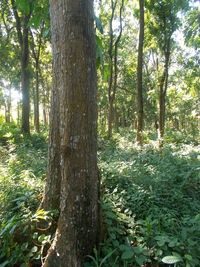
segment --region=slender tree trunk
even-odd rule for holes
[[[97,111],[96,88],[96,55],[93,14],[93,0],[50,0],[50,6],[53,58],[53,107],[51,113],[51,127],[49,149],[50,157],[52,161],[49,160],[46,192],[44,202],[48,206],[55,207],[53,197],[54,185],[51,179],[58,180],[62,177],[61,186],[61,191],[58,195],[60,198],[60,214],[55,238],[51,248],[49,250],[45,261],[44,266],[61,267],[77,267],[82,266],[85,255],[92,253],[93,248],[96,244],[98,235],[98,207],[99,187],[97,171]],[[54,174],[54,170],[56,166],[56,161],[61,171],[55,179]],[[59,137],[55,135],[55,127],[59,128]],[[60,148],[57,154],[53,152],[55,146]],[[56,121],[61,121],[59,126]]]
[[[122,0],[120,10],[120,29],[119,34],[115,42],[113,40],[114,37],[113,32],[113,21],[116,7],[117,3],[117,0],[116,0],[114,4],[113,0],[111,1],[112,5],[112,13],[110,21],[110,45],[109,50],[110,70],[110,77],[108,91],[109,108],[108,127],[108,138],[112,137],[113,123],[113,104],[114,104],[117,87],[118,69],[118,46],[121,38],[122,32],[122,12],[124,5],[124,0]],[[113,53],[113,41],[114,43],[114,56]]]
[[[143,142],[142,136],[143,126],[143,81],[142,69],[143,71],[143,52],[144,32],[144,2],[143,0],[139,0],[140,8],[140,28],[139,39],[138,56],[137,75],[137,129],[136,140],[140,146]]]
[[[160,148],[163,147],[164,141],[165,120],[166,105],[165,104],[166,100],[166,96],[168,81],[168,77],[169,59],[170,55],[169,48],[168,50],[165,54],[165,63],[163,75],[162,75],[160,84],[159,89],[159,126],[158,131],[159,137],[158,135],[159,141],[159,146]]]
[[[166,105],[165,107],[167,89],[168,85],[168,75],[169,65],[170,53],[171,33],[170,34],[167,32],[166,19],[164,16],[164,22],[163,20],[164,28],[164,42],[163,49],[165,58],[164,67],[163,73],[160,80],[159,89],[159,121],[158,136],[159,146],[160,148],[163,147],[164,141],[165,120],[165,113]]]
[[[11,121],[11,85],[8,90],[9,90],[9,93],[8,98],[5,104],[5,119],[7,123],[10,123]]]
[[[43,117],[44,125],[48,125],[47,118],[46,109],[46,105],[44,101],[43,103]]]
[[[113,105],[113,101],[114,100],[110,99],[109,104],[109,110],[108,125],[108,137],[110,138],[112,137],[113,127],[113,109],[114,111]]]
[[[119,115],[118,110],[116,105],[115,108],[115,127],[117,132],[119,132]]]
[[[159,132],[159,147],[162,147],[163,145],[164,130],[165,126],[165,96],[163,92],[160,92],[159,95],[159,130],[158,128]]]
[[[44,86],[43,88],[43,93],[42,102],[43,106],[42,104],[43,114],[43,119],[44,125],[48,126],[46,125],[48,125],[48,121],[47,117],[49,113],[48,111],[47,104],[49,107],[49,93],[48,93],[50,89],[49,88],[48,81],[46,85],[47,86],[46,91]]]
[[[113,82],[113,28],[112,23],[113,25],[114,13],[116,8],[117,0],[114,5],[113,0],[111,1],[112,5],[112,12],[110,22],[110,45],[108,53],[109,54],[110,66],[110,74],[108,90],[108,98],[109,106],[108,123],[108,138],[111,138],[112,136],[112,132],[113,114],[113,102],[115,97],[112,92]]]
[[[29,83],[30,77],[30,72],[28,68],[29,66],[29,29],[28,25],[30,18],[31,14],[20,16],[19,15],[17,9],[16,4],[14,0],[11,0],[12,7],[14,14],[14,15],[16,22],[16,27],[18,39],[21,51],[21,76],[22,98],[22,124],[21,128],[24,133],[30,134],[30,125],[29,121],[30,107],[30,100],[29,89],[30,81]]]
[[[34,111],[34,123],[36,131],[38,132],[40,131],[39,120],[40,113],[39,112],[39,81],[40,65],[39,67],[40,59],[40,54],[42,42],[42,36],[44,28],[44,24],[43,24],[40,30],[39,38],[38,43],[38,48],[36,48],[34,37],[34,36],[31,30],[30,29],[31,41],[31,45],[33,57],[35,61],[35,66],[36,72],[35,70],[36,82],[35,94],[34,98],[35,100]]]
[[[34,113],[35,119],[34,124],[35,122],[35,128],[38,133],[40,131],[39,120],[39,62],[36,62],[36,71],[35,76],[36,74],[36,80],[35,95],[35,106]]]
[[[24,29],[24,34],[22,50],[21,63],[21,67],[22,73],[21,71],[22,79],[22,131],[26,133],[30,134],[29,113],[30,115],[30,96],[29,91],[30,77],[30,73],[28,68],[29,64],[29,49],[28,32],[28,28]]]

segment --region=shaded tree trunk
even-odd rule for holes
[[[9,93],[7,101],[5,104],[5,119],[7,123],[10,123],[11,121],[11,86],[10,84],[8,91],[9,89]]]
[[[39,65],[37,61],[36,66],[36,72],[35,74],[36,78],[35,93],[35,98],[34,113],[34,123],[36,131],[38,132],[40,131],[39,120]]]
[[[30,134],[29,113],[30,115],[30,99],[29,86],[30,82],[29,77],[30,79],[30,74],[28,68],[29,62],[29,56],[28,37],[28,29],[26,29],[25,32],[23,47],[22,52],[21,64],[22,86],[22,125],[21,127],[23,132]]]
[[[76,267],[82,266],[84,256],[92,253],[93,248],[96,244],[98,235],[98,208],[99,186],[97,171],[97,114],[96,85],[96,55],[93,13],[93,0],[50,0],[50,6],[53,58],[53,83],[52,106],[50,124],[49,159],[47,177],[47,183],[44,200],[42,206],[48,209],[53,208],[59,208],[60,212],[55,239],[47,255],[44,266],[72,267]]]
[[[43,102],[43,119],[44,125],[48,126],[46,125],[48,125],[47,116],[46,108],[46,104],[47,103]]]
[[[30,81],[29,83],[30,77],[30,72],[28,68],[29,64],[29,29],[28,25],[30,18],[30,14],[21,16],[19,16],[16,6],[15,0],[11,0],[12,7],[14,14],[14,15],[16,22],[16,27],[19,45],[20,45],[21,53],[21,76],[22,98],[22,123],[21,127],[22,131],[28,134],[30,134],[29,114],[30,114],[30,96],[29,89]]]
[[[40,54],[42,43],[42,36],[44,28],[44,23],[41,27],[39,37],[38,44],[38,48],[36,48],[36,46],[34,38],[32,31],[30,31],[32,39],[31,40],[31,45],[33,57],[35,61],[35,78],[36,82],[35,86],[35,90],[34,101],[35,99],[34,108],[34,123],[36,131],[38,132],[40,131],[39,120],[39,114],[40,116],[39,107],[39,81],[40,63]]]
[[[122,12],[124,4],[124,0],[122,0],[120,8],[120,27],[118,36],[115,42],[114,43],[113,25],[113,21],[116,8],[117,4],[118,1],[113,2],[113,0],[111,0],[112,8],[112,13],[110,21],[110,45],[108,55],[109,53],[110,67],[110,75],[108,91],[109,110],[108,123],[108,138],[112,137],[113,125],[113,115],[114,107],[113,107],[115,99],[117,87],[118,69],[118,46],[121,38],[122,32]],[[114,44],[114,53],[113,50],[113,42]]]
[[[108,124],[108,137],[110,138],[112,137],[113,127],[113,113],[114,109],[113,104],[114,101],[112,97],[110,97],[109,104],[109,109]]]
[[[45,86],[43,86],[43,95],[42,99],[43,107],[43,117],[44,125],[48,126],[49,122],[48,124],[49,118],[49,97],[50,87],[48,81],[47,82]]]
[[[159,146],[160,148],[163,147],[164,141],[165,120],[165,114],[166,106],[165,104],[166,100],[166,96],[168,84],[168,74],[169,66],[170,52],[171,34],[173,33],[168,33],[167,30],[166,19],[164,16],[163,20],[164,28],[164,44],[163,49],[165,61],[164,64],[164,68],[163,73],[160,80],[159,89],[159,121],[158,136]]]
[[[165,123],[166,101],[166,96],[168,81],[168,71],[169,67],[170,49],[169,51],[170,47],[168,44],[168,48],[166,53],[165,54],[165,64],[164,69],[159,88],[159,126],[158,130],[159,138],[159,147],[163,147],[164,141],[164,137]]]
[[[142,145],[143,139],[142,141],[143,122],[143,77],[142,73],[143,67],[143,53],[144,33],[144,2],[143,0],[139,0],[140,10],[140,28],[139,39],[138,56],[137,75],[137,127],[136,140],[138,143],[138,144]]]

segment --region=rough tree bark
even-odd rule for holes
[[[44,200],[41,206],[47,209],[54,208],[58,208],[60,212],[55,239],[47,254],[44,266],[73,267],[77,267],[82,266],[84,256],[92,253],[93,248],[96,244],[98,236],[98,208],[99,186],[97,171],[97,119],[96,80],[96,55],[93,12],[93,0],[50,0],[51,31],[52,37],[53,59],[53,84],[52,105],[50,127],[49,156],[48,166],[47,183]]]
[[[137,74],[137,129],[136,140],[140,146],[143,142],[142,138],[143,124],[143,83],[142,85],[143,79],[142,73],[143,67],[143,53],[144,33],[144,2],[143,0],[139,0],[140,10],[140,27],[139,38],[138,55]]]

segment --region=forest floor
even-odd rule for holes
[[[129,131],[125,134],[115,134],[111,141],[104,138],[99,138],[98,163],[102,178],[101,185],[101,198],[105,227],[105,231],[100,248],[94,250],[94,254],[86,257],[84,266],[110,266],[114,267],[137,266],[165,266],[172,264],[185,267],[200,266],[200,147],[197,142],[175,135],[167,135],[165,147],[159,151],[156,141],[151,140],[151,135],[146,136],[143,147],[137,147],[134,143],[135,137],[133,132]],[[43,193],[45,181],[47,154],[47,130],[43,128],[40,134],[34,134],[30,137],[22,137],[18,128],[14,125],[2,124],[0,134],[0,267],[12,266],[17,262],[21,263],[16,266],[25,267],[29,261],[41,262],[44,246],[51,241],[51,236],[39,235],[33,230],[32,235],[33,247],[27,241],[20,245],[12,240],[12,236],[16,227],[28,219],[37,220],[37,216],[48,220],[51,216],[43,211],[38,214],[34,214]]]

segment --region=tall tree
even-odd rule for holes
[[[29,114],[30,112],[30,95],[29,91],[30,81],[29,58],[29,24],[33,7],[33,3],[29,1],[28,1],[24,4],[21,7],[20,2],[18,2],[18,6],[15,0],[11,0],[11,3],[16,23],[15,22],[18,39],[18,42],[20,46],[21,52],[21,76],[22,98],[22,131],[29,134],[30,132]],[[18,7],[20,10],[20,15],[18,9]],[[23,10],[24,6],[26,8]]]
[[[39,82],[40,64],[40,59],[42,43],[42,37],[44,30],[44,24],[42,24],[38,31],[39,33],[34,34],[32,30],[30,30],[31,40],[31,45],[32,55],[34,59],[35,71],[35,81],[34,100],[34,123],[36,131],[38,132],[40,131],[39,120]],[[38,34],[37,35],[37,36],[34,35]],[[37,41],[37,45],[36,43]]]
[[[188,5],[188,1],[186,0],[182,1],[176,0],[165,2],[167,1],[150,0],[147,6],[148,6],[150,13],[149,22],[149,29],[159,48],[161,55],[164,59],[164,63],[162,68],[159,72],[158,79],[159,103],[159,127],[158,131],[159,135],[158,137],[159,141],[159,147],[163,147],[163,142],[165,126],[166,101],[166,97],[168,85],[169,66],[171,53],[172,53],[172,45],[173,41],[172,34],[177,30],[181,23],[180,19],[178,17],[178,12],[182,10],[187,9]]]
[[[83,256],[91,252],[97,241],[98,231],[98,206],[99,184],[97,172],[97,114],[96,91],[96,55],[93,10],[93,0],[51,0],[50,5],[51,27],[53,55],[53,82],[52,105],[50,124],[49,157],[47,183],[44,201],[42,205],[47,209],[55,208],[59,208],[60,212],[55,239],[47,255],[44,266],[82,266]]]
[[[124,0],[121,1],[120,10],[120,16],[119,14],[120,21],[119,32],[115,41],[114,38],[113,21],[116,15],[116,9],[118,2],[117,0],[115,1],[111,0],[111,9],[112,11],[110,21],[110,31],[109,35],[110,41],[108,55],[109,53],[109,61],[110,73],[108,89],[109,112],[108,123],[108,138],[112,137],[113,114],[114,112],[114,104],[116,93],[117,88],[118,70],[118,48],[122,33],[122,13],[124,5]]]
[[[143,53],[144,33],[144,2],[143,0],[139,0],[140,12],[140,27],[139,36],[138,55],[137,74],[137,128],[136,141],[141,145],[142,145],[142,141],[143,119],[143,74],[142,76],[143,68]]]

